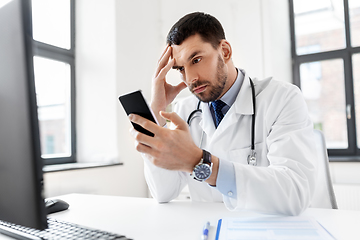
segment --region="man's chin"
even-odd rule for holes
[[[207,103],[214,101],[215,100],[212,100],[211,96],[207,96],[203,93],[198,94],[192,93],[201,101]]]

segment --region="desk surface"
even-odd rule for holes
[[[265,216],[251,212],[232,212],[226,209],[223,203],[205,203],[186,201],[175,201],[164,204],[159,204],[153,199],[143,198],[91,195],[81,194],[71,194],[58,197],[66,201],[70,204],[70,208],[66,211],[49,215],[50,217],[67,221],[90,227],[126,235],[128,237],[137,240],[153,239],[160,240],[183,240],[200,239],[201,231],[203,226],[206,221],[210,221],[211,226],[210,231],[209,240],[215,240],[216,227],[218,219],[226,217],[248,217]],[[333,236],[339,240],[343,240],[360,239],[360,211],[353,211],[322,209],[309,208],[300,216],[306,216],[313,217],[325,227]],[[0,236],[0,240],[12,239],[4,236]]]

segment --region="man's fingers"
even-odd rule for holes
[[[167,65],[162,68],[158,74],[156,78],[162,79],[165,78],[166,75],[170,70],[174,64],[174,59],[171,59],[167,64]]]
[[[147,119],[136,114],[130,114],[129,117],[130,121],[139,125],[145,129],[155,134],[157,133],[158,128],[162,128],[155,123]],[[150,138],[152,138],[151,137],[144,134],[146,136]]]
[[[170,56],[171,56],[171,47],[169,46],[166,50],[166,51],[161,58],[158,63],[158,65],[155,75],[155,77],[158,77],[159,74],[162,69],[168,64]]]
[[[130,128],[130,133],[135,140],[135,146],[136,150],[142,153],[145,153],[150,155],[153,156],[158,146],[158,140],[155,138],[139,132],[133,128],[131,130]]]
[[[151,154],[152,148],[137,141],[134,142],[135,145],[135,149],[139,152],[146,154]]]
[[[170,45],[167,45],[167,46],[163,51],[158,61],[159,64],[165,54],[168,50],[170,47]]]

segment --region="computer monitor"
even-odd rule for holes
[[[39,229],[47,228],[47,223],[44,200],[42,194],[42,163],[40,151],[39,129],[38,122],[33,66],[32,43],[32,33],[31,0],[12,0],[0,7],[0,220]]]

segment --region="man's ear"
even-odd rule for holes
[[[230,43],[226,40],[225,39],[221,41],[220,45],[222,53],[223,58],[226,64],[230,59],[231,61],[232,53],[232,49]]]

